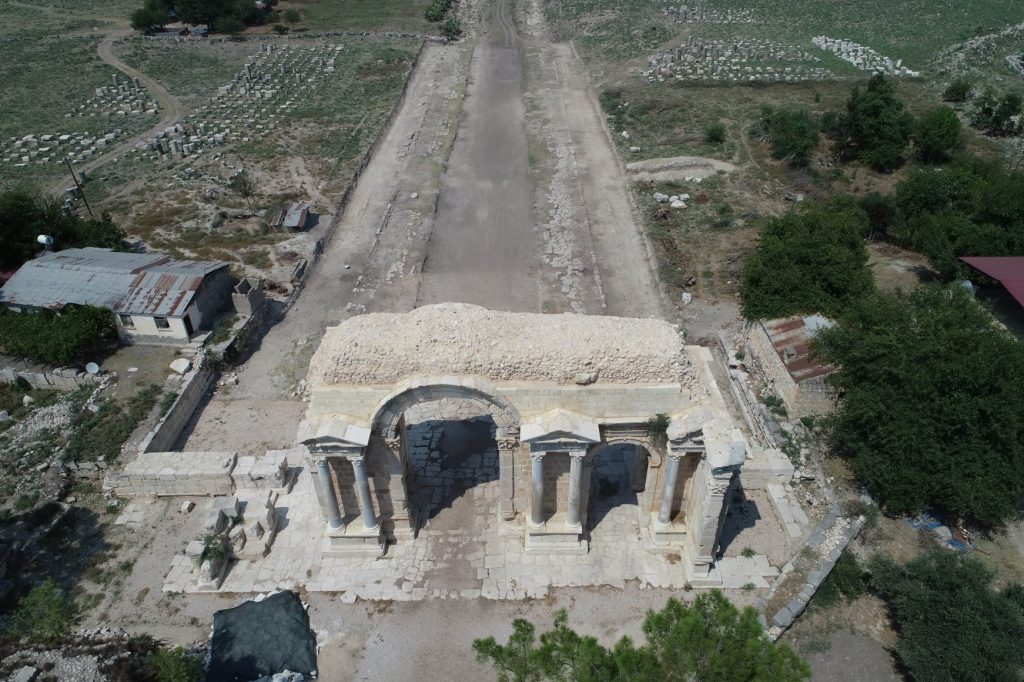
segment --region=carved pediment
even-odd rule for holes
[[[520,430],[520,437],[522,441],[528,443],[551,442],[580,443],[597,443],[601,441],[600,429],[596,421],[584,415],[561,409],[555,409],[523,423]]]
[[[363,448],[369,443],[370,429],[356,425],[339,416],[328,416],[304,420],[300,424],[297,437],[298,442],[309,447],[336,447],[340,449],[353,448]]]

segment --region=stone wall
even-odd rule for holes
[[[567,453],[551,452],[544,456],[543,464],[544,468],[544,512],[547,517],[560,512],[564,514],[568,508],[570,458]],[[531,484],[528,479],[525,483],[526,488]]]
[[[19,369],[8,367],[0,368],[0,381],[10,384],[18,383],[21,379],[35,389],[71,391],[82,386],[91,386],[99,383],[99,377],[94,376],[73,368],[59,368],[46,371],[37,371],[29,369]]]
[[[799,385],[789,410],[788,414],[791,419],[797,419],[804,416],[825,414],[833,410],[836,402],[836,392],[827,384],[825,375],[801,381]]]
[[[113,473],[107,478],[106,487],[113,489],[116,494],[122,496],[200,496],[231,495],[234,490],[232,474],[237,459],[234,452],[143,452],[119,473]]]
[[[200,355],[195,367],[183,377],[183,387],[178,397],[171,407],[154,428],[143,440],[139,448],[141,453],[170,451],[175,445],[183,428],[189,421],[197,406],[201,403],[213,380],[214,371],[211,364],[204,356]]]
[[[746,345],[748,353],[747,361],[751,363],[767,381],[773,392],[783,400],[788,410],[791,406],[798,392],[798,387],[786,368],[763,326],[760,322],[754,322],[749,327],[746,337]]]

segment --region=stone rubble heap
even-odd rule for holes
[[[728,42],[698,39],[690,36],[684,44],[650,58],[647,70],[642,72],[649,82],[663,82],[667,79],[733,82],[775,82],[818,81],[832,78],[830,69],[815,65],[821,60],[803,49],[768,40],[739,40]]]
[[[878,53],[870,48],[851,41],[832,38],[825,36],[817,36],[811,39],[813,44],[823,50],[834,54],[861,70],[903,77],[920,77],[920,72],[911,70],[904,66],[901,59],[893,60]]]
[[[680,6],[670,6],[662,10],[663,14],[675,21],[681,23],[706,23],[729,24],[751,24],[757,21],[752,11],[748,9],[713,9],[694,5],[690,6],[682,5]]]
[[[637,384],[692,383],[697,375],[684,351],[678,328],[661,320],[563,314],[503,313],[465,304],[442,304],[425,306],[404,314],[374,313],[351,317],[339,326],[328,329],[310,365],[310,386],[342,384],[388,384],[413,376],[438,375],[475,375],[492,380],[549,381],[561,384],[579,383],[581,377],[588,376],[588,383]]]
[[[272,132],[287,115],[294,112],[320,88],[325,78],[336,71],[335,60],[344,49],[343,45],[297,46],[287,45],[276,46],[267,44],[258,53],[249,56],[244,66],[229,83],[220,86],[208,105],[199,108],[180,123],[139,144],[138,152],[150,160],[174,160],[202,154],[204,150],[232,142],[246,142],[263,138]]]

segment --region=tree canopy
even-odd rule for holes
[[[806,166],[819,142],[819,125],[814,116],[805,110],[774,109],[770,107],[762,107],[759,123],[754,129],[766,135],[772,146],[772,156],[777,159],[786,161],[793,166]]]
[[[949,107],[943,106],[931,110],[916,121],[915,120],[912,137],[918,156],[924,161],[930,163],[940,163],[946,161],[964,145],[962,126],[956,112]]]
[[[896,96],[893,82],[881,74],[877,74],[870,79],[866,88],[854,87],[845,111],[839,122],[839,148],[843,156],[858,159],[865,164],[878,171],[890,171],[898,165],[910,138],[914,118],[904,109],[904,104]]]
[[[994,571],[981,561],[969,555],[936,548],[901,566],[887,557],[875,556],[871,562],[872,584],[887,601],[899,635],[896,651],[914,679],[941,682],[1016,682],[1024,677],[1024,649],[1020,644],[1024,636],[1024,589],[1019,585],[1012,585],[998,591],[993,588]]]
[[[874,295],[854,304],[836,327],[820,331],[815,344],[824,359],[840,368],[830,378],[844,396],[830,422],[830,437],[833,450],[847,458],[859,479],[888,511],[913,514],[931,508],[985,527],[996,527],[1015,516],[1024,497],[1024,399],[1019,388],[1024,385],[1024,347],[1005,331],[995,326],[992,317],[961,287],[932,284],[905,296]]]
[[[0,352],[38,362],[50,364],[65,364],[82,359],[84,354],[117,337],[113,315],[110,310],[91,306],[69,306],[58,315],[47,310],[34,313],[18,313],[0,309]]]
[[[772,318],[804,313],[820,313],[830,316],[837,316],[854,301],[872,292],[874,288],[873,276],[868,266],[868,253],[863,240],[868,230],[868,216],[853,199],[837,198],[819,204],[815,203],[793,210],[769,222],[761,232],[760,242],[745,264],[740,289],[743,314],[749,318]]]
[[[0,268],[14,268],[34,257],[41,248],[36,239],[41,234],[52,236],[60,248],[92,246],[118,249],[123,248],[125,235],[106,214],[99,220],[87,219],[65,212],[57,200],[26,190],[15,189],[0,192]]]
[[[605,648],[593,637],[580,635],[567,626],[568,616],[564,610],[557,615],[553,630],[541,634],[538,646],[534,624],[522,619],[513,621],[513,632],[507,644],[501,645],[492,637],[475,641],[473,645],[480,663],[493,665],[501,681],[527,682],[545,680],[568,682],[663,682],[673,680],[703,682],[786,682],[810,679],[810,667],[786,644],[772,644],[765,636],[754,609],[746,606],[741,612],[716,589],[697,597],[692,606],[671,598],[661,612],[649,611],[642,625],[647,644],[638,648],[629,638],[623,638],[611,649]]]

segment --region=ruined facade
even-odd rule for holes
[[[382,552],[386,542],[413,542],[420,523],[408,501],[415,482],[407,449],[405,412],[426,401],[435,404],[441,417],[460,419],[484,412],[496,425],[500,495],[494,512],[511,532],[522,532],[527,553],[572,553],[589,551],[584,526],[594,457],[609,444],[626,443],[637,446],[633,475],[645,544],[653,552],[679,552],[688,574],[696,580],[708,577],[729,498],[746,453],[745,441],[731,422],[708,366],[710,357],[706,349],[684,346],[678,328],[663,321],[594,316],[503,313],[463,304],[441,304],[402,314],[372,314],[356,317],[328,330],[311,363],[308,381],[311,400],[296,441],[305,447],[324,524],[324,550],[332,554]]]

